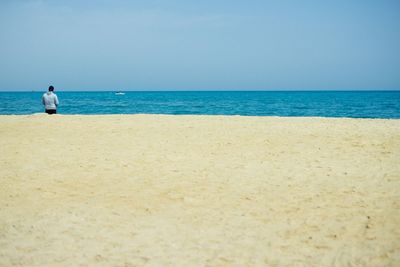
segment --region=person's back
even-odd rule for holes
[[[57,95],[53,93],[55,87],[51,86],[49,88],[49,91],[43,94],[42,98],[42,102],[45,107],[45,112],[49,114],[56,114],[57,112],[56,110],[59,103]]]

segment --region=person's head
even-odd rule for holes
[[[54,87],[53,86],[49,86],[48,90],[49,92],[53,92],[54,91]]]

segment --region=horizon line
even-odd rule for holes
[[[189,90],[172,89],[160,90],[137,90],[133,89],[123,90],[111,90],[107,89],[103,90],[73,90],[75,89],[57,90],[56,88],[55,92],[385,92],[400,91],[400,89],[264,89],[256,90],[234,89],[223,89]],[[41,92],[48,91],[45,89],[43,90],[0,90],[0,93],[8,93],[29,92]]]

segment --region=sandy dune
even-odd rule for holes
[[[26,116],[0,116],[0,266],[362,266],[400,266],[400,120],[382,120],[252,117],[132,115],[92,116],[39,115]]]

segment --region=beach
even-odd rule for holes
[[[0,266],[400,266],[400,120],[300,117],[190,116],[156,115],[35,115],[0,116]]]

